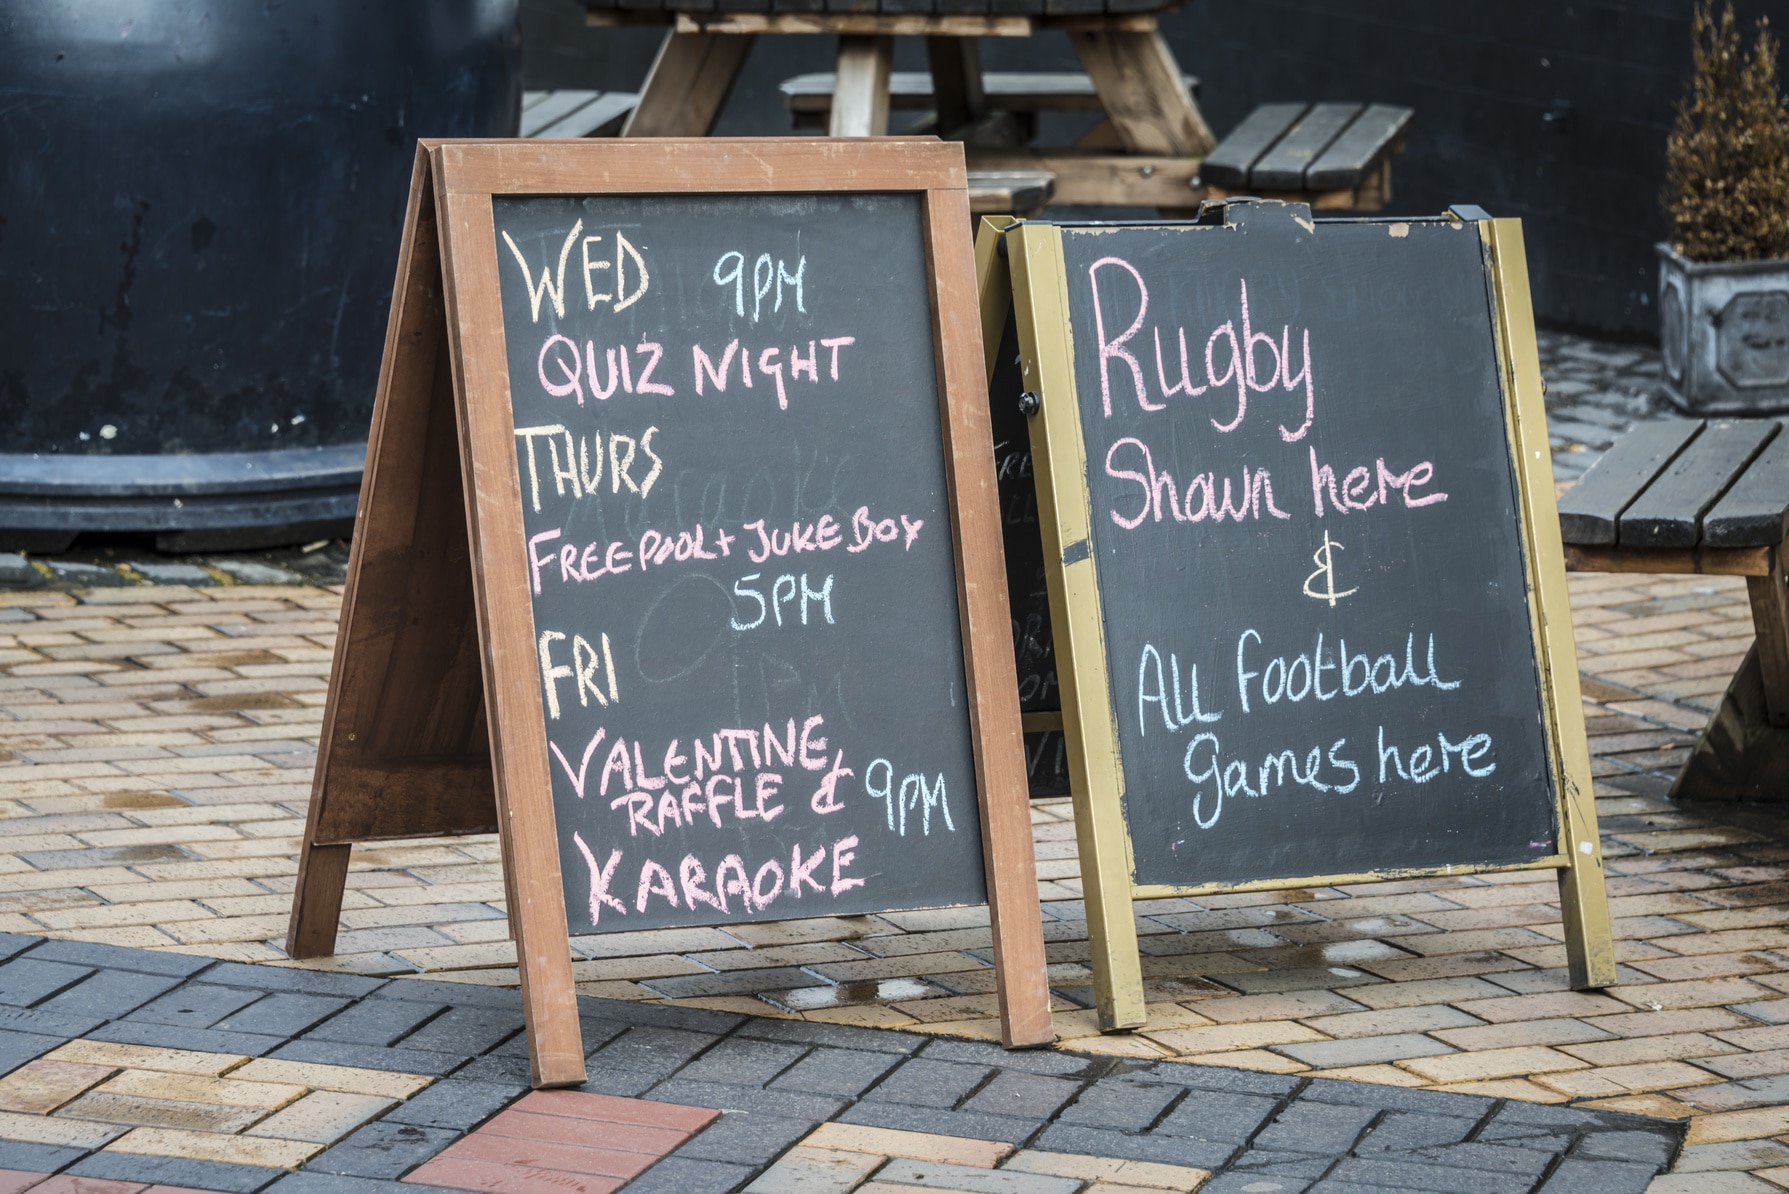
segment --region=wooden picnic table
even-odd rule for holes
[[[1773,419],[1671,420],[1643,423],[1624,434],[1558,502],[1568,570],[1746,576],[1756,638],[1672,789],[1672,796],[1695,799],[1789,799],[1789,519],[1789,434]]]
[[[1265,105],[1237,131],[1245,136],[1226,154],[1198,106],[1197,81],[1183,74],[1157,24],[1157,0],[880,0],[826,0],[734,0],[721,12],[712,0],[587,0],[587,18],[593,26],[662,25],[667,32],[633,109],[618,130],[625,137],[710,135],[757,36],[830,33],[840,39],[835,72],[789,79],[782,87],[798,126],[823,127],[834,137],[888,134],[890,109],[923,105],[936,116],[924,130],[965,142],[976,211],[1026,211],[1024,203],[1150,206],[1168,213],[1190,214],[1208,194],[1256,193],[1307,202],[1314,208],[1373,210],[1389,199],[1389,157],[1398,147],[1411,110],[1363,104]],[[978,37],[1028,37],[1048,29],[1064,32],[1085,71],[986,75],[979,64]],[[1104,116],[1071,147],[1030,147],[1038,111],[1100,111]],[[923,37],[930,72],[895,75],[891,68],[894,36]],[[1199,171],[1209,156],[1224,185],[1209,187]],[[1252,191],[1251,170],[1259,158],[1273,168]]]

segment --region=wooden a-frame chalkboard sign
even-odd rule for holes
[[[296,959],[332,953],[352,843],[497,831],[536,1086],[584,1081],[569,935],[988,903],[1003,1039],[1010,1047],[1052,1040],[979,336],[962,147],[927,138],[842,142],[784,139],[422,143],[414,175],[287,949]]]
[[[1020,393],[991,394],[1027,411],[1049,616],[1102,1030],[1139,1027],[1147,1014],[1132,900],[1550,867],[1558,872],[1569,978],[1576,989],[1612,984],[1614,964],[1520,223],[1463,207],[1436,219],[1313,221],[1304,206],[1242,199],[1205,207],[1196,223],[1076,225],[984,220],[977,246],[986,344],[1014,326]],[[1324,978],[1328,986],[1377,980],[1345,963]]]

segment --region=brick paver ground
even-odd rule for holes
[[[1080,1081],[1156,1082],[1123,1071],[1266,1083],[1258,1097],[1312,1099],[1311,1091],[1371,1091],[1375,1116],[1391,1116],[1405,1099],[1459,1099],[1581,1125],[1623,1111],[1689,1131],[1662,1191],[1780,1189],[1789,1177],[1789,846],[1776,812],[1671,805],[1664,792],[1753,633],[1741,580],[1576,575],[1571,586],[1621,969],[1619,985],[1597,995],[1566,990],[1556,890],[1550,878],[1516,874],[1150,902],[1137,906],[1151,1018],[1142,1033],[1097,1035],[1068,802],[1037,801],[1033,813],[1060,1045],[1048,1058]],[[139,956],[260,963],[304,999],[302,983],[426,976],[464,983],[438,1021],[387,1025],[395,995],[317,1014],[370,1017],[408,1052],[517,1050],[497,1011],[515,981],[495,841],[481,838],[387,844],[355,852],[334,976],[278,968],[339,599],[332,586],[224,584],[238,575],[208,563],[190,586],[140,586],[114,567],[110,587],[66,593],[83,575],[32,566],[34,590],[0,593],[0,932],[153,951]],[[995,1035],[985,911],[965,909],[576,938],[571,943],[580,990],[618,1018],[723,1017],[733,1035],[899,1029],[852,1040],[929,1041],[916,1060]],[[1545,339],[1558,471],[1567,478],[1632,419],[1657,413],[1647,391],[1648,353]],[[205,1032],[260,1036],[227,984],[199,983],[201,1006],[168,1014]],[[33,978],[29,956],[0,969],[0,1004],[39,1016],[77,979]],[[936,1110],[875,1126],[982,1137],[957,1120],[985,1090],[929,1083]],[[1361,1161],[1363,1120],[1353,1134],[1286,1131],[1286,1142],[1325,1141],[1326,1170],[1258,1177],[1290,1191]],[[737,1078],[664,1078],[601,1092],[712,1106]],[[899,1152],[877,1154],[817,1140],[791,1161],[852,1168],[834,1152],[879,1156],[873,1183],[903,1182]],[[774,1087],[787,1075],[862,1060],[802,1050],[751,1081]],[[1565,1141],[1538,1179],[1596,1189]],[[1017,1074],[1014,1100],[1030,1107],[1043,1057],[1002,1062]],[[1088,1153],[1047,1139],[1062,1125],[1046,1111],[1023,1152]],[[1442,1180],[1413,1171],[1374,1170],[1357,1187]],[[1208,1189],[1269,1189],[1234,1182],[1238,1141]],[[359,1050],[337,1045],[304,1060],[351,1067]],[[752,1181],[780,1181],[762,1168],[797,1136],[752,1163]],[[1479,1148],[1478,1127],[1435,1147]],[[1113,1176],[1041,1173],[1053,1179],[1128,1184]],[[400,1132],[389,1109],[364,1132]],[[262,1057],[245,1043],[196,1051]],[[378,990],[442,988],[405,979]],[[62,1025],[53,1044],[90,1030]]]
[[[530,1093],[519,996],[513,989],[250,966],[162,952],[0,935],[0,1087],[0,1172],[61,1175],[40,1194],[121,1194],[98,1182],[147,1183],[244,1194],[419,1194],[440,1187],[534,1194],[672,1194],[972,1191],[988,1194],[1131,1194],[1198,1189],[1218,1194],[1405,1188],[1510,1194],[1591,1190],[1639,1194],[1679,1150],[1684,1127],[1673,1120],[1507,1099],[1069,1051],[1006,1052],[985,1041],[583,996],[579,1009],[591,1080],[582,1091]]]

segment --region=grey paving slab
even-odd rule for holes
[[[47,1035],[20,1031],[0,1030],[0,1074],[6,1073],[62,1044],[66,1038],[60,1035]]]
[[[735,1036],[721,1041],[685,1065],[678,1075],[680,1080],[750,1086],[764,1086],[799,1060],[810,1050],[806,1045],[763,1041]]]
[[[1409,1189],[1435,1192],[1439,1194],[1526,1194],[1532,1187],[1533,1179],[1523,1175],[1453,1168],[1442,1164],[1425,1164],[1374,1158],[1347,1158],[1336,1166],[1328,1176],[1335,1181],[1353,1183],[1371,1189]]]
[[[1302,1080],[1288,1076],[1210,1066],[1201,1066],[1170,1062],[1158,1064],[1148,1072],[1136,1075],[1136,1080],[1165,1081],[1205,1090],[1239,1092],[1270,1095],[1288,1094],[1301,1085]]]
[[[58,1171],[83,1157],[87,1151],[82,1149],[7,1141],[0,1141],[0,1169],[8,1169],[42,1173],[50,1173]]]
[[[311,1160],[303,1167],[309,1171],[375,1178],[395,1178],[434,1156],[462,1134],[456,1131],[381,1120],[365,1126]]]
[[[298,1172],[286,1175],[265,1188],[265,1194],[437,1194],[448,1189],[431,1185],[315,1172]]]
[[[359,998],[391,984],[389,980],[292,967],[274,967],[225,962],[218,964],[205,973],[204,981],[217,984],[348,998]]]
[[[1030,1142],[1045,1125],[1043,1121],[893,1104],[860,1102],[843,1111],[838,1118],[842,1122],[920,1132],[1002,1141],[1017,1145]]]
[[[716,1083],[685,1081],[680,1074],[653,1087],[650,1096],[656,1100],[729,1111],[759,1111],[780,1116],[818,1120],[830,1119],[847,1105],[847,1100],[828,1096]]]
[[[415,1031],[398,1039],[397,1046],[401,1048],[444,1052],[466,1057],[479,1055],[523,1031],[524,1024],[520,1009],[455,1006],[426,1023]]]
[[[264,1035],[275,1034],[285,1037],[302,1033],[346,1007],[349,1002],[346,998],[296,993],[279,993],[263,996],[220,1020],[213,1026],[219,1030]]]
[[[845,1096],[857,1096],[901,1061],[903,1055],[852,1049],[821,1047],[813,1050],[770,1082],[770,1088]]]
[[[1371,1122],[1382,1113],[1379,1109],[1363,1106],[1310,1102],[1299,1100],[1284,1109],[1254,1136],[1253,1143],[1257,1148],[1336,1155],[1349,1151]]]
[[[446,1075],[466,1064],[465,1059],[453,1055],[429,1051],[373,1047],[330,1041],[296,1040],[281,1046],[269,1055],[282,1059],[433,1075]]]
[[[29,1007],[74,986],[94,973],[92,968],[27,957],[10,961],[0,966],[0,1003],[20,1007]]]
[[[1566,1159],[1540,1188],[1540,1194],[1643,1194],[1651,1184],[1657,1171],[1652,1165],[1622,1163],[1613,1161],[1597,1161]]]
[[[81,1016],[116,1017],[126,1015],[152,1001],[181,982],[180,978],[109,969],[95,971],[84,980],[37,1005],[38,1010]]]
[[[282,1170],[181,1158],[158,1157],[114,1152],[91,1153],[65,1171],[69,1176],[105,1179],[238,1194],[252,1194],[282,1175]]]
[[[627,1194],[721,1194],[738,1189],[753,1175],[754,1170],[744,1166],[675,1155],[665,1159],[646,1171],[626,1186]]]
[[[1057,1121],[1135,1132],[1144,1130],[1155,1123],[1183,1093],[1169,1085],[1131,1082],[1120,1079],[1091,1085],[1084,1089],[1075,1101],[1061,1111]]]
[[[1665,1165],[1676,1152],[1676,1141],[1667,1135],[1652,1132],[1609,1129],[1587,1133],[1573,1151],[1573,1157],[1648,1163],[1654,1165]]]
[[[187,955],[68,940],[48,940],[29,952],[32,960],[65,962],[70,964],[121,969],[153,974],[188,977],[216,964],[212,959]]]
[[[942,1062],[923,1057],[904,1064],[866,1094],[866,1101],[896,1103],[939,1108],[953,1107],[992,1074],[990,1067]]]
[[[1135,1135],[1103,1129],[1057,1123],[1047,1127],[1032,1146],[1041,1149],[1071,1153],[1132,1159],[1214,1169],[1223,1164],[1240,1150],[1240,1143],[1220,1142],[1160,1134]]]
[[[283,1036],[240,1033],[151,1022],[120,1020],[95,1028],[89,1034],[93,1039],[157,1047],[260,1056],[282,1047],[287,1043]]]
[[[1078,1082],[1031,1073],[1016,1073],[1003,1070],[961,1105],[963,1111],[1043,1120],[1053,1117],[1058,1110],[1078,1094],[1082,1084]]]
[[[352,1006],[307,1032],[304,1039],[376,1046],[389,1046],[412,1033],[434,1017],[448,1010],[446,1002],[416,1002],[405,1000],[366,1000]]]
[[[435,1083],[385,1115],[382,1122],[408,1123],[421,1126],[465,1130],[474,1127],[526,1093],[529,1088],[525,1083],[497,1083],[449,1078]]]
[[[1376,1153],[1401,1152],[1456,1143],[1465,1139],[1480,1121],[1476,1118],[1430,1115],[1426,1113],[1394,1110],[1386,1113],[1357,1144],[1355,1151],[1363,1155]]]
[[[917,1034],[814,1022],[772,1019],[746,1021],[737,1029],[740,1035],[764,1039],[779,1040],[877,1052],[911,1054],[935,1039]]]
[[[205,1028],[261,998],[263,992],[196,982],[191,982],[143,1005],[126,1017],[135,1022],[148,1022],[196,1028]]]
[[[1267,1123],[1281,1105],[1279,1100],[1269,1096],[1225,1092],[1191,1091],[1156,1127],[1153,1134],[1211,1141],[1241,1143],[1251,1138],[1257,1130]]]
[[[675,1155],[697,1159],[715,1160],[757,1166],[767,1164],[818,1126],[816,1121],[783,1117],[752,1111],[725,1113],[676,1150]]]
[[[672,1028],[645,1025],[632,1027],[589,1056],[590,1068],[616,1068],[667,1076],[713,1045],[716,1039],[713,1035]]]

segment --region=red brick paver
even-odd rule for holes
[[[721,1113],[714,1110],[579,1092],[549,1091],[532,1093],[404,1178],[406,1182],[515,1194],[609,1194],[671,1152]]]

